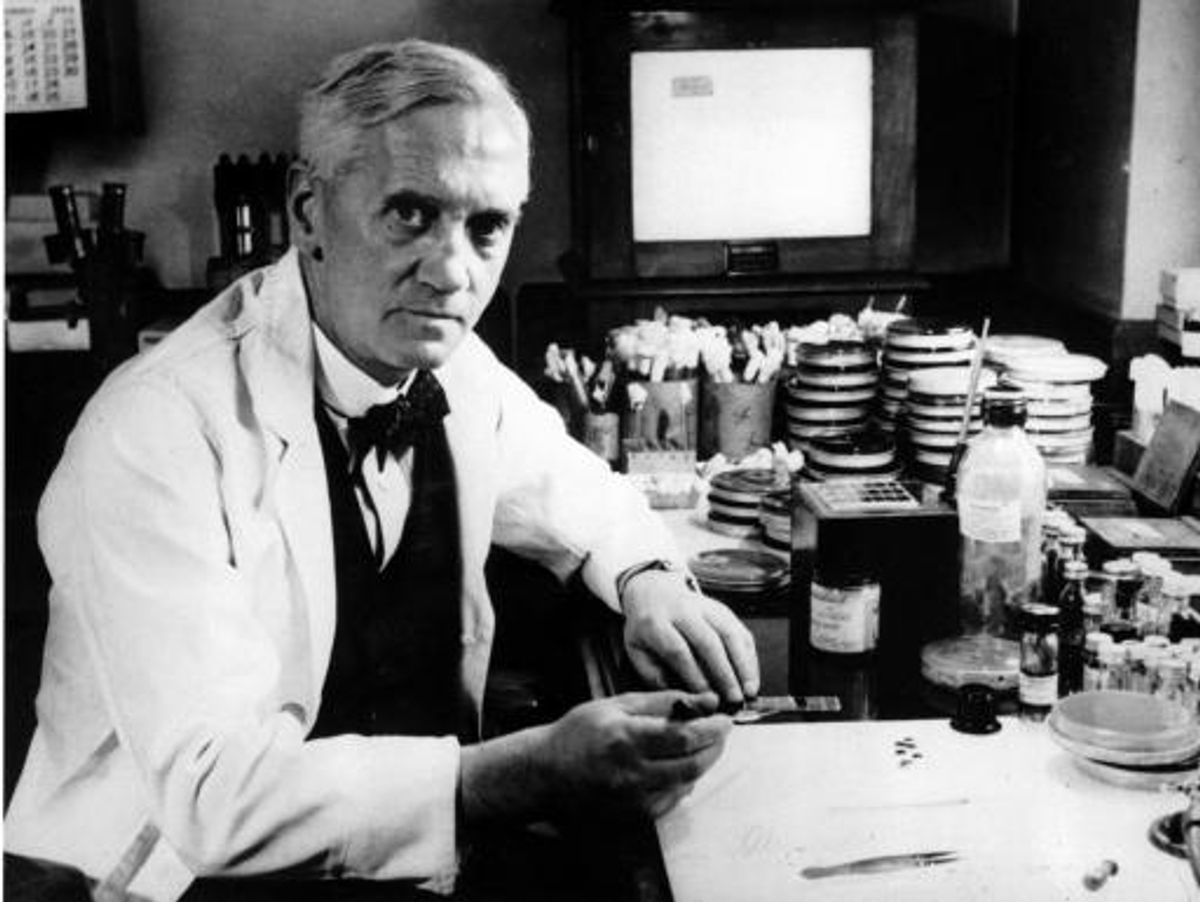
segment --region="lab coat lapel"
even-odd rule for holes
[[[252,305],[244,315],[250,319],[242,343],[242,365],[253,406],[265,430],[266,452],[263,507],[275,510],[287,544],[299,592],[295,606],[298,635],[308,634],[308,684],[305,696],[313,719],[328,665],[334,632],[336,607],[336,587],[329,502],[323,457],[314,419],[314,359],[307,301],[294,249],[254,288],[267,295],[267,303]]]
[[[451,411],[444,421],[447,438],[455,468],[463,569],[462,632],[463,650],[461,676],[464,692],[477,717],[481,709],[494,631],[494,616],[484,578],[484,568],[491,541],[491,529],[496,487],[495,472],[494,412],[491,416],[481,400],[494,396],[483,386],[472,386],[471,379],[480,369],[470,364],[477,351],[469,340],[437,374],[446,392]]]

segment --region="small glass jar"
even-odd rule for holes
[[[1193,721],[1200,721],[1200,656],[1193,656],[1187,660],[1187,673],[1185,687],[1184,705]]]
[[[1172,621],[1175,616],[1186,611],[1190,605],[1191,580],[1183,574],[1172,571],[1164,577],[1157,615],[1158,624],[1154,634],[1169,635]]]
[[[1020,645],[1020,669],[1018,687],[1019,710],[1022,718],[1028,720],[1044,720],[1058,697],[1058,654],[1059,646],[1058,631],[1059,613],[1056,607],[1039,604],[1026,604],[1021,607],[1019,620],[1021,624]]]
[[[1137,566],[1129,558],[1121,558],[1105,562],[1101,567],[1105,577],[1104,591],[1108,618],[1134,623],[1136,598],[1141,585],[1141,576]]]
[[[1173,572],[1170,562],[1159,554],[1141,551],[1135,553],[1130,557],[1139,568],[1143,578],[1141,587],[1136,601],[1135,618],[1139,624],[1155,621],[1160,604],[1163,582],[1166,574]],[[1147,630],[1143,628],[1143,634],[1148,634]]]
[[[1188,666],[1181,658],[1165,657],[1158,660],[1155,666],[1156,674],[1154,695],[1181,706],[1186,705]]]
[[[1083,691],[1099,690],[1105,688],[1104,684],[1105,670],[1101,660],[1102,648],[1113,645],[1112,637],[1107,634],[1097,631],[1086,633],[1083,662]]]
[[[1084,616],[1084,628],[1086,633],[1099,631],[1104,621],[1104,603],[1100,594],[1095,592],[1087,592],[1084,596],[1083,612]]]
[[[1101,684],[1099,688],[1106,690],[1127,690],[1128,667],[1125,647],[1111,642],[1101,646],[1098,653],[1101,676]]]
[[[1147,649],[1142,641],[1133,640],[1122,643],[1126,650],[1127,664],[1128,668],[1127,687],[1130,691],[1148,694],[1151,689],[1150,677],[1146,667]]]
[[[1149,694],[1156,694],[1160,673],[1159,667],[1160,663],[1170,658],[1169,646],[1157,645],[1143,643],[1143,665],[1145,673],[1144,687],[1143,691]]]

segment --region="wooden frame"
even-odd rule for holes
[[[674,3],[671,10],[630,8],[631,4],[614,4],[615,8],[588,7],[574,16],[574,42],[575,241],[587,279],[727,276],[727,241],[635,242],[632,231],[630,100],[630,54],[639,50],[870,46],[874,57],[871,229],[869,236],[767,240],[777,251],[777,275],[834,272],[903,271],[912,266],[915,228],[917,29],[915,14],[886,5],[849,4],[849,9],[823,4],[712,3],[702,4]]]

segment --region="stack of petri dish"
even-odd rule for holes
[[[824,345],[806,344],[799,346],[796,363],[786,384],[786,411],[789,445],[804,448],[810,439],[845,434],[863,429],[868,423],[879,379],[875,353],[864,343],[835,341]]]
[[[1015,333],[1013,334],[993,334],[988,337],[983,361],[1000,375],[1008,368],[1024,360],[1068,353],[1063,341],[1051,337]]]
[[[869,428],[852,434],[814,438],[807,443],[805,455],[805,475],[819,481],[839,479],[889,478],[898,476],[900,467],[897,461],[895,437],[877,428]]]
[[[760,524],[762,532],[761,539],[764,545],[773,550],[791,554],[792,493],[789,489],[771,492],[762,497],[760,508]]]
[[[924,481],[940,484],[944,482],[955,448],[965,414],[970,385],[970,367],[952,366],[913,371],[909,377],[908,390],[904,405],[904,433],[911,449],[913,474]],[[974,402],[970,413],[968,437],[982,429],[981,402],[984,389],[996,383],[995,373],[981,368]]]
[[[1093,434],[1092,421],[1093,394],[1090,385],[1105,375],[1108,366],[1101,360],[1088,355],[1069,353],[1052,353],[1026,356],[1009,362],[1004,369],[1003,382],[1022,388],[1028,399],[1028,413],[1025,430],[1048,462],[1062,464],[1086,464],[1091,456]]]
[[[968,325],[924,316],[895,321],[887,328],[882,355],[882,377],[876,419],[879,426],[886,431],[895,433],[908,391],[909,376],[916,370],[945,367],[970,367],[975,345],[975,335]]]
[[[725,471],[712,477],[708,495],[707,525],[712,530],[728,536],[747,537],[756,535],[760,528],[760,508],[764,497],[770,493],[789,489],[789,480],[768,468],[744,468]]]

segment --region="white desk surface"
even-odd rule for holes
[[[1146,836],[1153,818],[1184,808],[1184,794],[1116,788],[1088,776],[1051,740],[1044,726],[1004,717],[1002,730],[990,736],[968,736],[953,731],[946,720],[837,722],[736,727],[722,758],[678,807],[658,822],[658,835],[675,902],[864,902],[921,902],[991,900],[998,902],[1171,902],[1200,899],[1188,862],[1167,855],[1152,846]],[[873,856],[956,849],[960,857],[955,863],[877,874],[805,878],[800,870]],[[1083,888],[1083,874],[1108,858],[1120,868],[1097,892]],[[897,741],[909,738],[919,755],[897,752]]]

